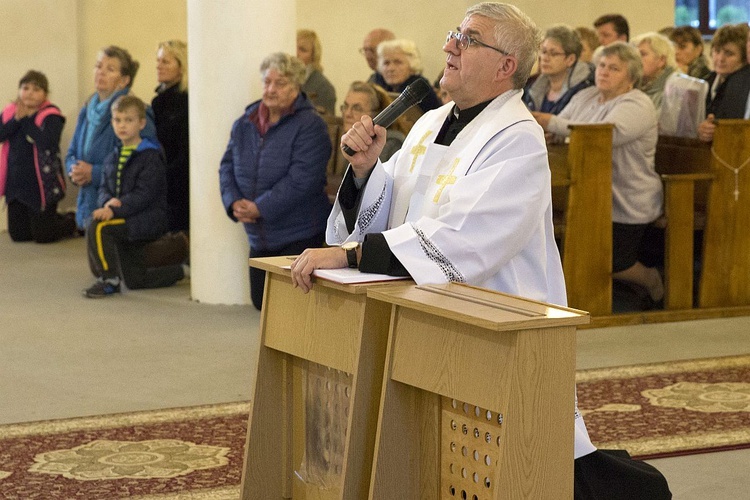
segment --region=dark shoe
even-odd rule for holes
[[[84,295],[89,298],[100,298],[109,296],[116,293],[120,293],[120,284],[115,284],[109,283],[105,281],[98,281],[92,286],[84,291]]]

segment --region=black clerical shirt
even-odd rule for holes
[[[410,276],[406,269],[391,251],[382,233],[373,233],[365,236],[362,246],[362,255],[358,268],[363,272],[386,274],[396,276]],[[494,98],[464,110],[460,110],[455,106],[444,122],[435,140],[436,144],[449,146],[461,131],[489,105]],[[358,188],[354,180],[353,173],[350,169],[343,180],[338,199],[349,232],[354,231],[359,204],[366,182]]]

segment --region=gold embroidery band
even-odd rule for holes
[[[432,132],[431,130],[427,130],[416,145],[410,150],[410,154],[414,155],[411,164],[409,171],[411,173],[415,167],[418,157],[425,154],[427,150],[426,146],[423,145],[423,143]]]
[[[454,161],[448,174],[444,175],[438,175],[436,182],[440,187],[434,197],[432,201],[437,204],[443,191],[446,186],[454,184],[457,180],[457,176],[453,175],[456,168],[460,162],[460,158],[456,158]]]

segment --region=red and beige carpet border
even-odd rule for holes
[[[750,447],[750,355],[657,363],[578,371],[576,377],[580,410],[584,415],[593,442],[601,449],[627,449],[632,456],[640,458],[656,458],[713,451],[723,451]]]

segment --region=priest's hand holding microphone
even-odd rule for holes
[[[386,129],[374,123],[373,118],[365,114],[341,139],[341,147],[345,157],[350,162],[354,178],[366,178],[372,168],[376,165],[380,153],[385,145]],[[312,274],[315,269],[333,269],[349,267],[350,263],[347,254],[347,250],[343,247],[330,247],[328,248],[308,248],[299,256],[294,261],[291,266],[291,276],[293,286],[306,293],[312,288]],[[361,246],[357,245],[352,251],[356,252],[356,263],[361,259]]]
[[[355,123],[351,129],[342,137],[341,147],[345,157],[350,162],[355,177],[359,178],[366,177],[371,169],[376,163],[386,141],[386,129],[390,125],[410,108],[420,103],[430,93],[430,87],[426,80],[420,79],[409,85],[396,99],[374,118],[364,114],[359,122]]]
[[[423,100],[429,92],[429,84],[422,80],[417,80],[406,88],[392,103],[373,119],[366,113],[341,139],[341,147],[345,158],[349,161],[355,178],[366,178],[373,167],[377,164],[378,158],[386,142],[386,127],[390,126],[396,119],[410,108]],[[361,257],[361,245],[350,242],[338,247],[306,249],[291,265],[292,284],[306,293],[312,288],[312,274],[315,269],[333,269],[351,267],[357,267]]]
[[[350,163],[355,178],[366,178],[377,162],[380,153],[384,147],[386,136],[386,129],[379,125],[374,124],[372,117],[365,114],[341,139],[341,147],[345,157]],[[331,247],[327,248],[308,248],[299,256],[294,261],[291,266],[291,276],[293,286],[306,293],[312,288],[312,274],[315,269],[331,269],[344,268],[349,266],[346,249],[342,247]],[[358,263],[361,256],[361,246],[357,246],[353,251],[357,253],[356,260]]]

